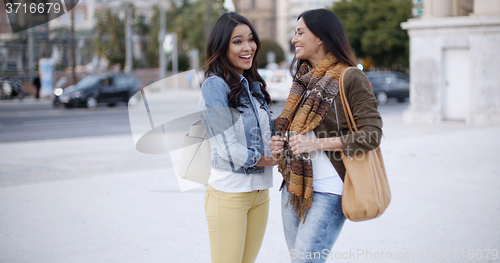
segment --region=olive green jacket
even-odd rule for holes
[[[343,146],[345,154],[351,157],[359,153],[369,151],[377,148],[380,144],[382,133],[382,120],[380,114],[377,109],[378,104],[369,81],[362,71],[356,68],[351,68],[345,73],[344,80],[344,87],[351,110],[358,128],[359,132],[350,133],[342,105],[340,94],[336,96],[334,103],[331,107],[329,112],[323,121],[314,131],[317,138],[336,137],[340,136]],[[330,160],[340,176],[344,181],[345,173],[345,169],[340,152],[335,152],[325,151]]]

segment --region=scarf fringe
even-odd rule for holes
[[[309,198],[293,194],[292,195],[292,196],[288,202],[287,201],[287,205],[290,204],[292,205],[294,210],[299,218],[299,224],[300,222],[304,223],[309,209],[309,204],[312,200]]]
[[[295,212],[299,218],[299,224],[300,222],[304,223],[309,209],[312,202],[312,198],[306,198],[305,196],[296,194],[290,191],[289,183],[290,181],[290,175],[292,171],[291,166],[291,151],[287,150],[283,152],[278,156],[278,170],[282,175],[287,185],[287,191],[291,194],[291,198],[288,201],[286,205],[292,205]]]

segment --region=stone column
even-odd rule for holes
[[[452,6],[453,0],[425,0],[424,3],[424,16],[425,18],[438,17],[445,17],[452,16]]]
[[[433,3],[432,10],[433,8],[433,13],[435,17],[445,17],[452,16],[452,0],[434,0]]]

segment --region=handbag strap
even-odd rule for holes
[[[348,67],[348,68],[344,70],[341,74],[339,81],[339,91],[341,98],[341,100],[346,119],[350,132],[353,133],[353,127],[355,132],[359,132],[355,121],[349,104],[346,95],[344,85],[344,76],[347,71],[351,68],[354,68],[352,67]]]

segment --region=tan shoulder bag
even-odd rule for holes
[[[383,214],[391,200],[391,194],[387,177],[380,147],[367,152],[363,152],[353,156],[346,156],[342,151],[342,159],[346,169],[342,198],[342,206],[344,215],[351,221],[362,221],[376,218]],[[359,131],[356,124],[347,99],[344,87],[344,75],[349,68],[342,72],[339,82],[340,89],[339,93],[341,97],[343,107],[349,129],[351,133]]]

